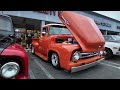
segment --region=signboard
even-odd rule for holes
[[[33,11],[36,12],[41,13],[49,15],[52,15],[56,16],[56,11]]]
[[[108,23],[95,21],[96,24],[99,25],[107,27],[111,27],[111,24]]]

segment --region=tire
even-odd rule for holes
[[[112,57],[113,55],[112,51],[110,49],[106,48],[105,48],[106,56],[105,54],[105,59],[108,59]]]
[[[58,54],[53,52],[51,55],[51,62],[52,66],[56,69],[60,69],[60,65],[59,58]]]
[[[34,54],[35,54],[35,50],[33,44],[31,47],[31,53]]]

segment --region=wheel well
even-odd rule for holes
[[[111,51],[113,55],[113,53],[112,50],[110,48],[106,47],[104,48],[107,49]]]
[[[52,50],[51,49],[48,53],[48,62],[52,63],[51,62],[51,57],[52,53],[57,53],[58,55],[58,53]]]

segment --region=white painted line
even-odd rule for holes
[[[115,63],[108,61],[103,60],[105,61],[102,62],[110,63],[115,65],[119,65],[120,67],[120,64]]]
[[[108,64],[101,62],[100,64],[106,65],[112,67],[120,70],[120,67],[115,66]]]
[[[34,60],[36,64],[40,67],[47,76],[47,77],[51,79],[55,79],[43,66],[36,60]]]
[[[29,74],[31,79],[36,79],[30,67],[29,68]]]

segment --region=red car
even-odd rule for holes
[[[26,53],[26,52],[23,47],[18,44],[15,43],[16,40],[15,37],[13,29],[12,21],[10,17],[6,15],[0,15],[0,79],[28,79],[28,57]]]
[[[43,28],[41,31],[41,33],[40,38],[33,38],[32,41],[32,53],[34,53],[43,59],[43,60],[48,61],[57,69],[58,69],[62,68],[66,70],[71,70],[69,71],[74,72],[86,69],[93,66],[97,64],[101,61],[104,60],[103,53],[104,55],[104,46],[105,42],[104,38],[102,34],[95,23],[91,18],[84,16],[78,14],[73,12],[67,11],[62,11],[64,12],[59,12],[59,14],[58,14],[60,19],[63,23],[65,25],[59,24],[50,24],[43,26]]]

